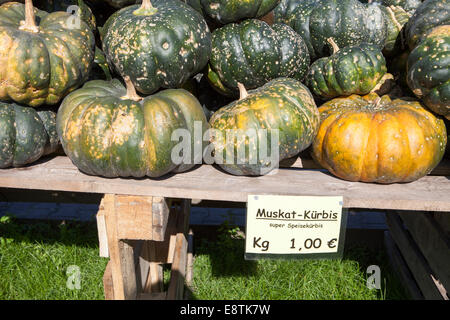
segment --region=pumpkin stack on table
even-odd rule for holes
[[[277,153],[277,162],[307,150],[316,162],[340,178],[355,181],[386,183],[413,181],[431,172],[444,156],[448,136],[443,118],[449,118],[450,102],[449,45],[450,15],[449,0],[293,0],[208,1],[188,0],[92,0],[36,1],[37,10],[30,0],[21,3],[7,2],[0,7],[0,63],[0,92],[5,130],[1,132],[4,154],[2,167],[28,164],[53,151],[59,139],[66,154],[83,173],[108,177],[156,177],[188,170],[205,160],[205,154],[194,154],[195,146],[211,146],[210,160],[224,170],[234,175],[263,175],[275,166],[261,155],[262,145],[271,146],[265,151]],[[175,162],[172,152],[178,143],[170,138],[181,128],[191,134],[191,154],[184,155],[182,162]],[[219,140],[230,130],[247,132],[253,130],[267,131],[254,146],[248,139]],[[32,108],[59,108],[57,116],[42,116],[43,112]],[[31,131],[17,129],[11,122],[27,126]],[[68,14],[74,5],[78,7],[78,16]],[[234,155],[240,147],[246,150],[246,156]],[[193,131],[201,129],[201,142]],[[279,139],[276,146],[269,143],[275,136]],[[232,159],[235,163],[222,163],[222,158]],[[24,120],[29,113],[34,120]]]

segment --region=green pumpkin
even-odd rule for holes
[[[71,15],[65,12],[47,13],[33,8],[31,0],[27,0],[25,5],[12,2],[0,5],[0,100],[10,100],[35,107],[45,104],[50,105],[56,104],[66,95],[78,87],[86,81],[93,62],[95,41],[93,33],[85,23],[81,20],[79,29],[68,25]],[[25,7],[30,8],[25,15]]]
[[[418,8],[405,26],[405,33],[408,45],[411,50],[419,43],[421,39],[427,35],[427,33],[437,26],[450,24],[450,0],[425,0]]]
[[[360,0],[360,2],[365,3],[378,3],[383,5],[387,7],[399,7],[410,14],[413,14],[417,8],[421,5],[422,1],[420,0]]]
[[[95,49],[95,54],[94,63],[90,73],[89,80],[112,80],[111,70],[110,69],[105,56],[102,50],[96,46]]]
[[[404,36],[402,31],[404,27],[409,20],[411,15],[407,12],[400,6],[393,6],[387,7],[381,6],[382,11],[383,11],[388,28],[388,34],[383,51],[383,54],[386,56],[391,57],[396,55],[404,49]]]
[[[47,12],[63,11],[67,12],[71,14],[79,14],[82,20],[85,21],[88,26],[94,31],[96,28],[96,20],[94,15],[90,7],[82,0],[39,0],[35,2],[36,7],[43,10]],[[74,5],[78,7],[77,11],[70,11],[69,9],[74,8]]]
[[[211,48],[211,34],[203,17],[191,7],[177,0],[149,0],[145,0],[141,6],[137,5],[127,7],[118,11],[109,18],[102,30],[103,50],[109,62],[121,76],[129,76],[138,91],[144,94],[151,94],[162,88],[174,88],[179,87],[191,77],[203,69],[209,60]]]
[[[182,0],[200,12],[205,16],[221,24],[226,24],[246,19],[262,17],[271,11],[281,0],[245,0],[247,1],[237,0],[220,1],[214,0]]]
[[[321,57],[328,56],[332,51],[327,41],[328,38],[333,38],[339,47],[344,47],[352,45],[356,45],[364,42],[378,45],[381,49],[386,42],[387,32],[387,25],[382,10],[377,6],[371,6],[363,4],[356,0],[282,0],[280,4],[274,9],[275,22],[286,23],[299,33],[306,42],[309,49],[310,55],[313,60]]]
[[[185,89],[169,89],[145,98],[138,97],[131,81],[127,79],[127,90],[117,78],[110,81],[94,80],[86,83],[82,88],[71,93],[62,102],[57,115],[57,128],[64,150],[73,163],[84,173],[108,177],[159,177],[170,172],[180,172],[190,169],[197,163],[201,163],[202,152],[196,152],[198,142],[202,148],[202,142],[195,139],[194,129],[200,130],[200,140],[203,132],[207,129],[207,122],[201,106],[196,98]],[[180,143],[172,138],[176,130],[189,132],[191,140],[186,141],[192,152],[184,154],[185,159],[178,164],[172,156],[172,149]]]
[[[317,131],[320,121],[318,110],[311,94],[307,87],[297,80],[288,78],[279,78],[269,82],[263,86],[247,93],[242,85],[240,86],[241,92],[241,98],[215,112],[209,122],[213,131],[212,144],[214,151],[214,161],[227,172],[236,175],[249,175],[254,176],[266,174],[276,167],[279,161],[292,157],[304,150],[310,145]],[[248,139],[240,134],[250,133]],[[275,137],[278,131],[278,145]],[[231,136],[236,133],[236,140]]]
[[[254,89],[260,87],[270,80],[281,77],[290,77],[302,81],[307,71],[310,63],[308,50],[304,41],[293,29],[284,24],[275,24],[271,26],[261,20],[251,19],[238,24],[229,24],[212,32],[212,50],[208,75],[208,80],[221,93],[227,95],[239,95],[238,83],[242,84],[248,89]]]
[[[34,162],[43,156],[55,152],[58,148],[60,144],[56,129],[56,112],[44,108],[38,111],[32,108],[26,107],[13,103],[0,102],[0,168],[17,167],[23,166]]]
[[[408,58],[407,67],[408,72],[407,79],[408,85],[415,95],[424,101],[425,105],[433,111],[450,119],[450,71],[449,67],[450,59],[450,25],[444,25],[435,28],[422,40],[410,54]]]
[[[376,87],[387,71],[385,59],[381,51],[377,46],[369,44],[363,44],[339,49],[332,39],[329,39],[334,47],[334,52],[333,56],[317,59],[311,66],[306,77],[306,84],[315,95],[323,99],[330,99],[340,96],[347,96],[353,94],[359,94],[363,95],[369,93]]]

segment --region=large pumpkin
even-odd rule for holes
[[[406,40],[411,50],[419,43],[421,39],[427,35],[427,33],[437,26],[450,24],[450,0],[425,0],[418,8],[408,22],[405,27]]]
[[[138,91],[145,94],[151,94],[162,88],[174,88],[179,87],[191,77],[201,71],[209,60],[211,48],[211,34],[203,17],[194,9],[178,0],[145,0],[141,5],[129,6],[118,11],[109,18],[103,29],[103,50],[108,60],[123,77],[129,76]]]
[[[449,67],[450,63],[450,25],[444,25],[435,28],[426,36],[410,54],[408,58],[407,67],[408,72],[407,79],[408,85],[415,95],[423,100],[426,106],[433,111],[450,119],[450,71]]]
[[[321,123],[318,133],[313,143],[313,155],[314,159],[333,174],[345,180],[382,183],[383,184],[414,181],[430,173],[442,159],[446,147],[447,137],[445,126],[443,120],[437,118],[430,112],[423,108],[419,102],[397,99],[392,101],[388,96],[379,97],[375,92],[365,96],[352,95],[346,98],[337,98],[329,101],[320,107]]]
[[[314,94],[323,99],[330,99],[339,96],[347,96],[353,94],[366,94],[376,87],[387,71],[385,59],[381,51],[377,46],[364,43],[356,46],[352,46],[341,49],[334,43],[333,39],[328,39],[334,48],[334,55],[318,59],[311,66],[306,77],[306,84],[311,89]]]
[[[12,100],[35,107],[45,104],[51,105],[59,102],[63,97],[86,81],[94,58],[94,49],[95,43],[93,33],[84,22],[80,20],[80,28],[74,28],[70,23],[71,14],[64,12],[47,13],[33,8],[32,0],[27,0],[25,5],[12,2],[0,6],[0,100]]]
[[[328,38],[333,38],[339,47],[344,47],[359,44],[363,42],[375,44],[383,49],[387,35],[387,25],[382,10],[377,6],[372,6],[366,5],[356,0],[282,0],[279,6],[274,9],[275,22],[286,23],[299,33],[306,42],[310,51],[310,55],[313,60],[320,57],[328,56],[332,50],[327,41]]]
[[[284,24],[275,24],[271,26],[261,20],[251,19],[238,24],[229,24],[213,32],[212,39],[212,51],[208,76],[210,83],[222,93],[230,95],[234,93],[238,95],[238,83],[242,84],[248,89],[254,89],[260,87],[270,80],[281,77],[289,77],[302,81],[309,67],[310,61],[308,50],[304,41],[293,29]]]
[[[225,24],[251,18],[262,17],[271,11],[281,0],[245,0],[247,1],[237,0],[220,1],[214,0],[182,0],[200,12],[206,17],[208,17],[221,24]]]
[[[310,145],[317,131],[319,123],[319,114],[312,96],[307,87],[295,79],[279,78],[269,82],[260,88],[248,92],[241,86],[241,98],[218,110],[210,119],[210,124],[214,135],[212,141],[214,149],[215,162],[227,172],[237,175],[262,175],[268,173],[278,165],[278,161],[295,156]],[[275,140],[276,132],[278,132],[278,141]]]
[[[201,106],[196,98],[185,89],[169,89],[145,98],[138,97],[131,82],[127,79],[127,90],[116,78],[110,81],[96,80],[88,82],[80,89],[68,95],[63,101],[58,111],[57,120],[57,129],[65,152],[75,165],[82,171],[88,174],[109,177],[158,177],[170,172],[181,172],[189,169],[201,161],[202,156],[201,141],[194,140],[194,136],[200,133],[200,140],[203,132],[194,133],[194,127],[201,131],[207,130],[207,122]],[[179,163],[172,156],[173,149],[180,142],[173,140],[172,134],[176,134],[175,130],[187,132],[191,140],[183,141],[191,146],[191,150],[182,150],[183,161]],[[199,147],[195,144],[200,142],[200,152],[194,153]]]
[[[45,108],[39,111],[32,108],[22,106],[12,103],[0,102],[0,168],[15,167],[23,166],[31,163],[48,154],[55,152],[59,146],[59,138],[56,131],[56,113],[50,110]]]

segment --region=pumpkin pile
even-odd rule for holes
[[[184,0],[65,0],[61,1],[21,0],[0,4],[0,168],[23,166],[57,150],[60,143],[65,153],[83,173],[108,177],[155,177],[186,171],[201,163],[215,164],[230,174],[256,176],[268,174],[284,159],[291,158],[308,149],[314,160],[333,175],[346,180],[388,184],[414,181],[430,173],[446,154],[450,116],[450,0]]]

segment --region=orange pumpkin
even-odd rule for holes
[[[446,129],[443,121],[428,111],[417,101],[396,99],[392,101],[388,96],[379,97],[375,92],[365,96],[354,95],[344,98],[337,98],[329,101],[320,107],[321,123],[318,133],[313,143],[313,155],[314,159],[333,174],[345,180],[382,183],[410,182],[418,179],[430,173],[437,165],[443,157],[447,141]]]

